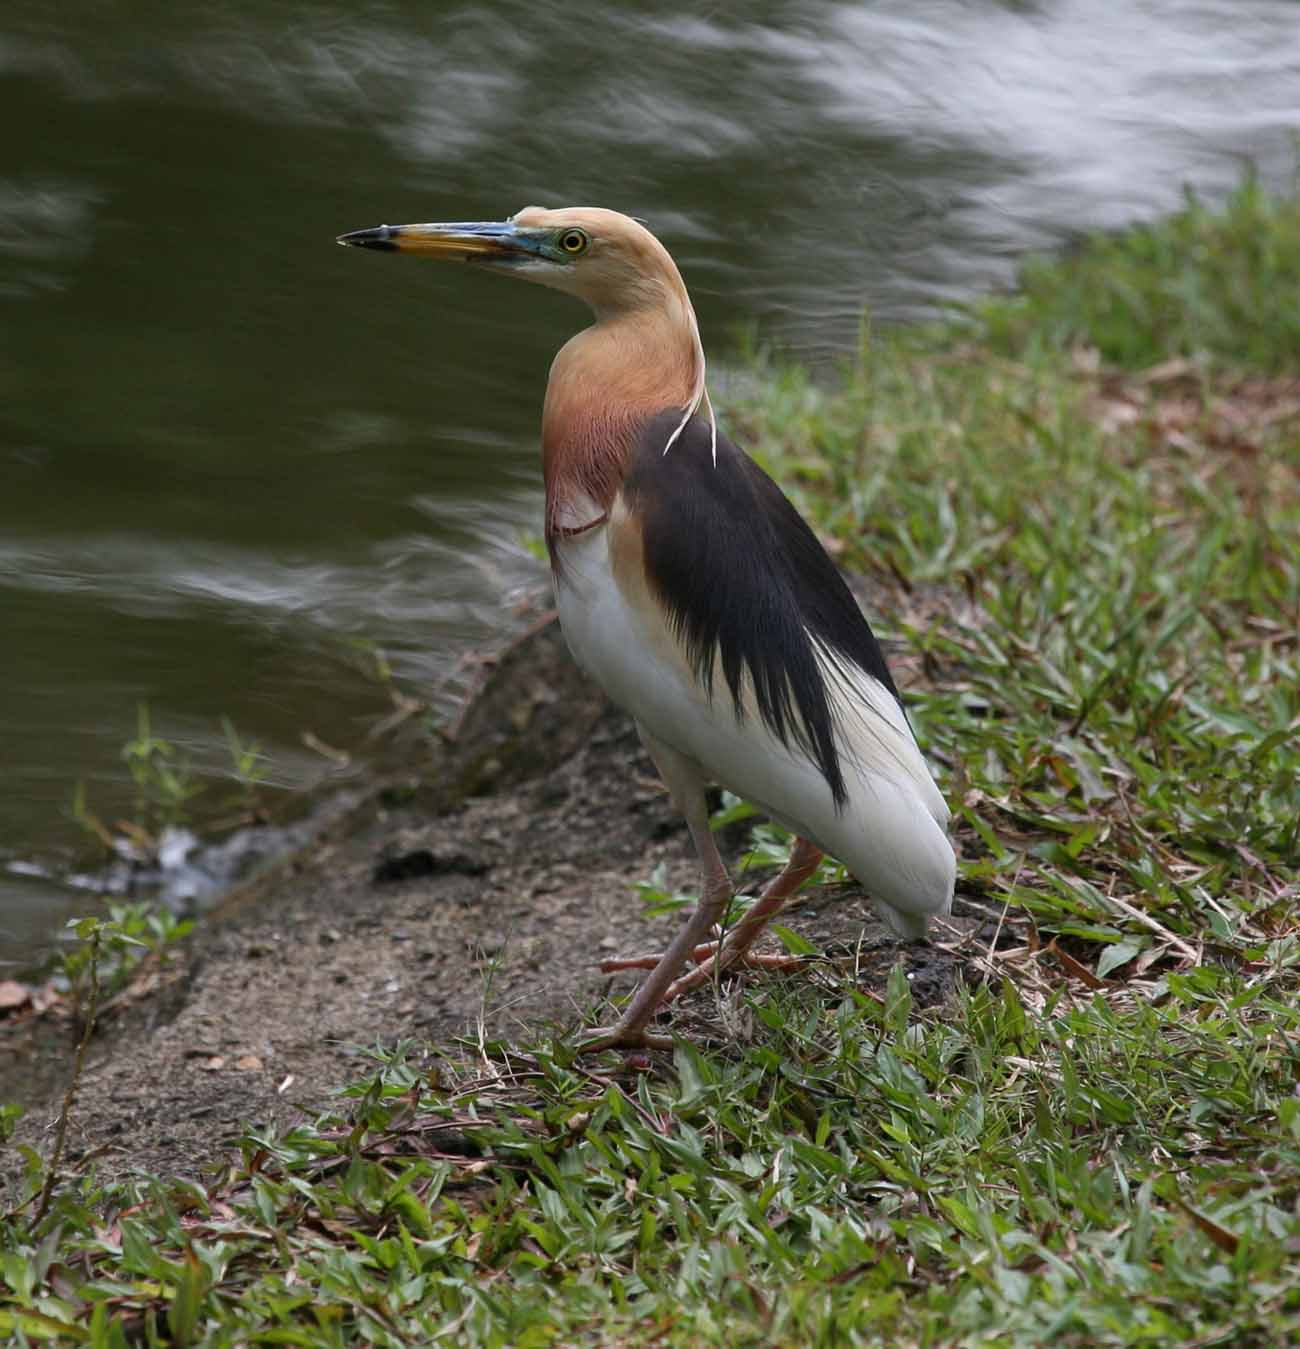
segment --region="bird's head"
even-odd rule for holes
[[[344,234],[337,239],[340,244],[463,262],[539,282],[582,298],[601,316],[686,299],[685,289],[672,258],[650,231],[630,217],[607,209],[583,207],[552,209],[528,206],[506,221],[385,225]]]

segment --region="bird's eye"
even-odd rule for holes
[[[564,231],[559,238],[559,246],[566,253],[575,256],[584,252],[589,247],[589,236],[581,229],[574,228]]]

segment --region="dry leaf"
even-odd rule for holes
[[[1200,1229],[1219,1248],[1230,1254],[1236,1254],[1239,1244],[1239,1236],[1194,1209],[1180,1199],[1174,1200]]]
[[[1054,939],[1046,949],[1060,961],[1067,973],[1079,979],[1089,987],[1093,989],[1102,989],[1108,987],[1107,981],[1100,979],[1089,969],[1068,953],[1060,948]]]
[[[0,1012],[16,1009],[26,1005],[30,1000],[30,992],[26,986],[12,980],[2,980],[0,984]]]
[[[258,1056],[251,1054],[246,1054],[237,1059],[234,1065],[236,1069],[243,1071],[261,1071],[264,1065],[262,1061]]]

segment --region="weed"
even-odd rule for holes
[[[73,919],[68,927],[77,931],[78,941],[72,947],[61,952],[59,958],[60,972],[79,999],[92,966],[105,997],[112,997],[127,985],[135,969],[146,954],[162,961],[194,928],[194,920],[179,917],[166,908],[146,901],[109,903],[107,919]],[[81,932],[78,925],[100,921],[102,938],[93,945]]]
[[[230,760],[232,775],[238,785],[239,802],[249,821],[265,821],[265,812],[261,792],[269,776],[269,758],[256,741],[242,738],[228,717],[222,716],[221,724]]]
[[[32,1150],[26,1148],[28,1195],[8,1217],[11,1221],[31,1202],[36,1202],[29,1229],[35,1231],[42,1223],[49,1211],[59,1177],[75,1097],[84,1068],[87,1049],[95,1028],[104,990],[101,981],[101,962],[105,954],[116,957],[115,968],[122,969],[128,965],[127,950],[146,945],[128,929],[130,925],[115,919],[82,918],[68,920],[67,927],[76,935],[78,946],[65,960],[65,970],[76,1000],[81,1031],[74,1054],[67,1088],[59,1111],[50,1158],[42,1165]],[[6,1107],[6,1138],[17,1118],[14,1107]]]
[[[161,852],[168,833],[187,821],[192,802],[207,789],[197,770],[172,741],[154,735],[148,704],[138,704],[136,734],[124,744],[121,754],[136,788],[132,819],[116,819],[111,826],[89,805],[84,782],[75,784],[68,812],[70,818],[101,846],[108,858],[122,858],[140,869],[155,870],[161,865]],[[228,717],[221,717],[221,728],[229,762],[229,774],[237,785],[238,816],[210,822],[215,830],[243,823],[265,823],[268,817],[263,795],[270,776],[270,760],[256,741],[243,738]]]
[[[130,830],[133,836],[146,843],[156,840],[166,828],[173,827],[185,821],[187,804],[202,788],[195,780],[191,765],[182,757],[174,744],[153,734],[148,706],[142,702],[137,709],[137,734],[123,746],[122,755],[136,787],[136,804],[135,819]]]

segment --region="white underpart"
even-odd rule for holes
[[[945,829],[949,813],[897,703],[878,680],[819,651],[839,730],[839,747],[848,800],[838,812],[827,782],[813,760],[796,746],[788,748],[752,713],[739,724],[725,684],[712,700],[666,648],[664,627],[658,615],[645,615],[627,603],[611,572],[606,525],[559,545],[564,567],[556,595],[563,632],[577,662],[653,736],[698,764],[704,773],[844,863],[882,909],[882,915],[902,938],[924,936],[930,916],[950,911],[956,862]]]

